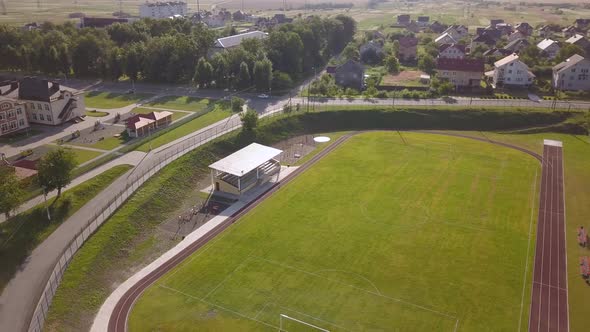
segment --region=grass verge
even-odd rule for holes
[[[112,168],[94,178],[63,193],[61,198],[48,201],[52,220],[47,220],[45,204],[41,204],[10,219],[0,225],[0,267],[0,291],[2,290],[16,271],[35,247],[44,240],[64,221],[121,175],[130,169],[131,165],[120,165]]]
[[[108,115],[109,114],[108,112],[104,112],[93,110],[87,110],[86,113],[87,116],[94,117],[103,117]]]
[[[202,111],[208,107],[213,102],[210,100],[205,98],[201,98],[185,96],[166,96],[158,99],[146,105],[153,107],[160,108],[173,109],[197,112]]]
[[[154,95],[148,94],[142,94],[138,93],[132,94],[115,93],[105,92],[94,91],[85,93],[85,106],[88,108],[111,109],[120,108],[135,103],[153,96]]]

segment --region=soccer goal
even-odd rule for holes
[[[331,332],[328,330],[320,327],[304,321],[294,318],[284,314],[280,314],[280,332],[293,332],[310,331],[314,331]]]

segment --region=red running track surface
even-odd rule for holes
[[[568,307],[567,272],[565,233],[565,218],[562,147],[545,144],[544,148],[542,166],[542,175],[536,245],[533,275],[532,300],[529,322],[529,331],[540,332],[550,331],[563,332],[569,332]]]

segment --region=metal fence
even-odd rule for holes
[[[96,213],[89,218],[82,230],[70,241],[56,262],[53,269],[47,278],[47,282],[32,315],[29,326],[29,331],[38,332],[42,330],[52,300],[67,268],[75,254],[82,245],[129,197],[151,177],[172,162],[198,147],[230,132],[241,127],[241,120],[237,114],[229,118],[222,124],[218,124],[208,129],[196,132],[180,142],[163,146],[150,152],[152,156],[135,167],[127,177],[125,186],[109,202],[98,208]],[[262,121],[283,114],[283,109],[277,109],[260,115]]]

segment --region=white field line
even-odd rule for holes
[[[564,163],[563,146],[560,150],[561,159],[562,181],[563,193],[562,197],[563,203],[563,216],[564,246],[567,242],[566,221],[566,206],[565,197],[566,193],[565,186]],[[565,251],[566,258],[565,256],[566,275],[565,277],[566,283],[565,287],[566,293],[567,313],[566,311],[568,325],[567,328],[567,332],[571,331],[570,330],[569,307],[569,290],[568,283],[569,283],[568,279],[567,250],[567,245]]]
[[[391,297],[381,294],[380,294],[360,288],[354,285],[348,284],[344,282],[326,277],[318,274],[300,269],[283,263],[277,262],[258,256],[253,255],[252,257],[266,262],[275,265],[300,272],[306,274],[324,279],[332,282],[350,287],[357,290],[396,302],[402,303],[417,308],[448,318],[455,319],[458,318],[448,313],[429,308],[425,306],[398,298]]]
[[[538,170],[536,167],[535,171],[535,175],[533,185],[533,190],[531,194],[531,212],[530,217],[528,238],[527,249],[525,264],[524,274],[523,279],[523,283],[521,299],[520,310],[518,327],[517,331],[521,331],[522,317],[524,310],[524,299],[525,295],[526,283],[528,268],[530,254],[530,250],[532,234],[534,215],[535,205],[534,201],[536,196],[536,191],[538,174]],[[531,292],[532,294],[532,287]]]
[[[340,329],[347,331],[351,331],[351,330],[347,328],[329,321],[327,321],[318,317],[313,316],[302,312],[300,312],[284,306],[278,305],[278,307],[298,314],[298,315],[302,315],[320,322],[331,325]]]
[[[210,290],[202,299],[204,300],[212,294],[226,281],[238,270],[242,267],[250,260],[251,256],[251,255],[254,250],[252,250],[250,254],[239,264],[229,273],[223,278],[219,284]]]
[[[314,274],[318,274],[321,272],[337,272],[354,275],[355,276],[368,282],[375,290],[379,295],[383,295],[382,294],[378,288],[372,281],[365,277],[360,274],[350,271],[335,269],[320,269],[322,270],[315,271]]]

